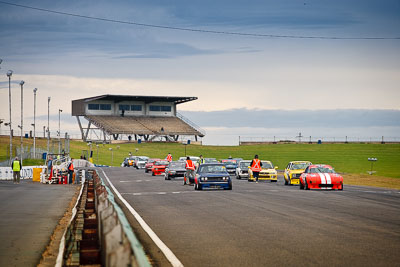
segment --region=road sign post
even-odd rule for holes
[[[373,171],[373,163],[377,161],[379,159],[375,158],[368,158],[368,161],[372,162],[371,163],[371,170],[367,172],[371,175],[377,171]]]

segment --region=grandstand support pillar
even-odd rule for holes
[[[119,134],[113,134],[113,136],[114,140],[118,140]]]
[[[177,136],[174,136],[174,140],[177,141],[178,141],[179,135],[175,135]]]
[[[85,142],[86,142],[86,140],[83,130],[79,117],[80,116],[76,116],[78,123],[81,133],[82,140]]]
[[[143,135],[143,136],[146,142],[147,140],[148,142],[149,136],[149,135]]]
[[[133,135],[135,136],[135,141],[137,141],[138,140],[137,135],[138,134]]]
[[[91,124],[91,123],[89,120],[88,126],[86,132],[84,141],[86,142],[90,128]]]
[[[196,134],[195,137],[196,143],[198,140],[198,136]]]

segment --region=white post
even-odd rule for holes
[[[23,86],[25,82],[23,80],[20,82],[21,88],[21,123],[20,127],[21,131],[20,148],[21,157],[20,159],[22,163],[23,157]]]
[[[36,156],[36,120],[35,122],[36,118],[36,96],[37,88],[36,88],[33,90],[34,94],[34,121],[33,125],[34,129],[34,133],[33,148],[33,153],[34,155],[33,157],[35,160]]]
[[[47,154],[49,154],[50,138],[49,122],[49,104],[51,99],[52,98],[48,97],[48,119],[47,134]]]
[[[60,129],[60,114],[62,111],[63,110],[59,109],[59,123],[58,136],[58,140],[59,144],[58,153],[61,154],[61,142],[60,138],[61,134]]]
[[[7,75],[9,79],[9,120],[10,138],[10,166],[12,162],[12,125],[11,120],[12,122],[11,115],[11,110],[12,112],[11,105],[11,77],[13,73],[12,69],[7,72]]]

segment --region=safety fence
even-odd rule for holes
[[[116,202],[113,194],[110,189],[106,185],[95,169],[83,169],[78,173],[82,176],[83,182],[80,197],[75,206],[73,216],[63,237],[60,248],[56,266],[76,266],[80,264],[100,264],[103,266],[151,266],[142,246],[136,237],[129,223],[122,210]]]
[[[241,145],[255,143],[400,143],[400,137],[382,136],[365,137],[349,136],[332,137],[322,136],[299,136],[295,137],[279,136],[238,136],[240,146]]]

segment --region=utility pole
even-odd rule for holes
[[[36,118],[36,93],[38,89],[36,88],[33,90],[34,94],[34,121],[33,125],[34,131],[33,150],[33,154],[35,155],[33,157],[35,160],[36,156],[36,120],[35,122]]]
[[[21,89],[21,123],[20,127],[21,131],[20,145],[20,149],[21,157],[20,159],[22,163],[23,157],[23,86],[25,82],[22,79],[20,83]]]
[[[61,154],[61,142],[60,135],[61,137],[60,126],[60,114],[62,111],[63,110],[59,109],[59,123],[58,127],[59,125],[58,134],[58,139],[59,145],[58,150],[58,154]]]
[[[12,69],[7,72],[7,75],[9,79],[9,120],[10,138],[10,166],[12,162],[12,125],[11,120],[12,122],[11,115],[11,110],[12,112],[11,105],[11,77],[13,73]]]
[[[47,155],[49,154],[50,138],[49,122],[49,104],[51,99],[52,98],[48,97],[48,119],[47,134]]]

